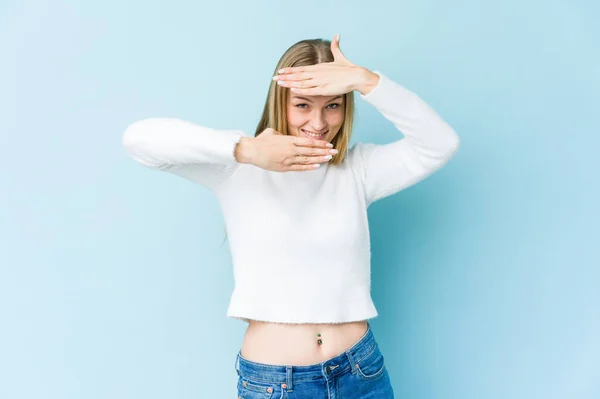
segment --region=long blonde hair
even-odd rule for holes
[[[286,50],[278,62],[274,71],[273,76],[282,68],[315,65],[321,63],[335,61],[331,49],[331,41],[322,39],[306,39],[296,43]],[[271,128],[283,134],[288,136],[287,105],[289,91],[272,80],[271,81],[262,115],[256,128],[254,136],[256,137],[266,129]],[[338,150],[329,163],[338,166],[345,158],[351,136],[354,117],[354,92],[352,91],[344,94],[344,121],[338,132],[332,141],[334,148]],[[225,231],[224,243],[227,236]]]
[[[273,76],[282,68],[314,65],[321,63],[335,61],[331,49],[331,41],[320,39],[306,39],[298,42],[291,46],[281,57],[274,71]],[[289,93],[289,89],[283,87],[271,80],[266,101],[262,115],[255,132],[255,137],[269,127],[285,135],[288,135],[287,104]],[[339,131],[331,142],[338,151],[338,154],[334,155],[329,164],[337,165],[342,162],[347,152],[351,135],[354,116],[354,91],[344,93],[344,121]]]

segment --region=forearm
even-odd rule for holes
[[[149,167],[163,169],[172,166],[190,164],[233,164],[237,161],[234,155],[235,144],[243,137],[242,131],[228,130],[217,130],[201,126],[177,118],[148,118],[134,123],[128,126],[123,135],[122,142],[129,154],[137,161]]]
[[[358,91],[363,95],[366,95],[372,91],[376,87],[379,82],[379,75],[371,71],[366,68],[361,67],[357,67],[357,82],[354,89]]]
[[[429,154],[433,156],[442,156],[447,152],[453,152],[458,145],[459,139],[452,127],[422,99],[416,94],[386,77],[381,75],[379,84],[367,94],[360,96],[377,108],[385,118],[392,122],[395,126],[415,148],[419,148],[421,154]]]
[[[405,137],[383,145],[368,143],[358,143],[358,167],[364,179],[367,204],[399,191],[425,178],[445,164],[458,151],[459,139],[455,131],[433,109],[414,93],[381,74],[379,84],[363,98],[377,108]]]

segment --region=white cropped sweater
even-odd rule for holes
[[[285,323],[339,323],[370,319],[378,314],[371,297],[370,261],[371,255],[367,207],[375,201],[395,193],[425,178],[446,163],[459,148],[459,139],[454,130],[418,96],[375,70],[380,77],[378,84],[368,94],[359,96],[372,105],[405,136],[389,144],[357,143],[351,147],[340,165],[325,163],[315,170],[306,171],[276,172],[237,162],[234,156],[235,146],[241,137],[253,137],[239,130],[216,130],[179,119],[154,117],[138,121],[128,126],[123,135],[123,144],[133,159],[148,167],[173,173],[207,187],[217,196],[223,213],[233,262],[234,288],[227,311],[227,317]]]

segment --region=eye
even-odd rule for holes
[[[336,109],[340,107],[340,104],[336,103],[331,103],[333,104],[329,104],[328,107],[332,106],[336,106],[329,109]],[[295,106],[302,109],[306,109],[302,106],[307,106],[307,104],[303,103],[302,104],[298,104]]]

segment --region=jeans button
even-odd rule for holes
[[[328,364],[328,366],[326,366],[326,373],[329,374],[331,373],[331,368]]]

